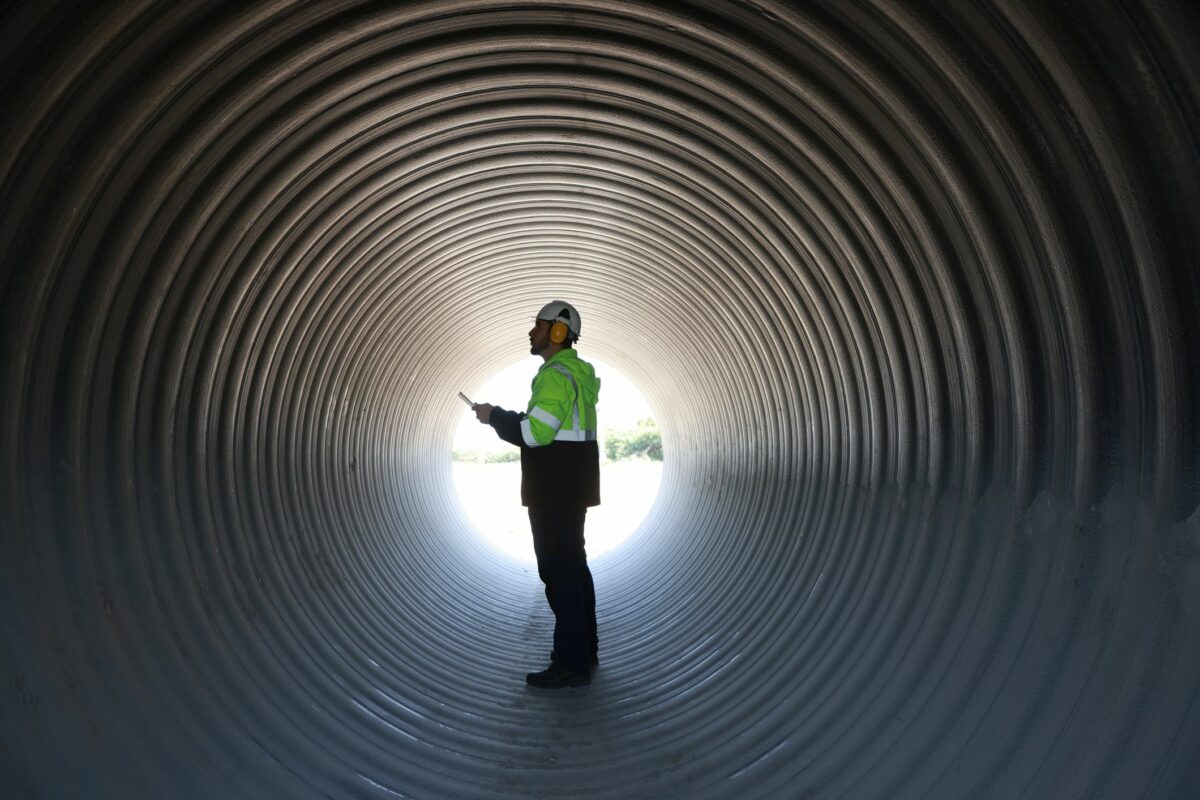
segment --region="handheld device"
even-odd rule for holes
[[[464,394],[462,392],[458,392],[458,396],[469,406],[474,409],[475,404]]]

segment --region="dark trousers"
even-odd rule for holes
[[[528,511],[539,575],[544,584],[547,600],[555,616],[554,647],[559,662],[569,669],[581,672],[589,672],[591,656],[598,651],[598,642],[593,579],[587,564],[584,537],[586,508],[567,510],[547,509],[530,507]]]

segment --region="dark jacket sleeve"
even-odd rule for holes
[[[499,407],[494,407],[489,418],[489,424],[493,427],[500,439],[521,448],[525,446],[520,429],[520,422],[526,416],[523,412],[509,411]]]

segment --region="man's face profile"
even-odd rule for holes
[[[530,351],[530,355],[539,355],[550,343],[549,336],[549,332],[551,325],[549,321],[543,320],[535,320],[535,324],[529,333],[530,342],[531,346]]]

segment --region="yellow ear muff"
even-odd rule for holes
[[[569,331],[568,325],[564,322],[560,321],[556,321],[552,323],[549,334],[550,341],[555,344],[562,344],[567,338]]]

